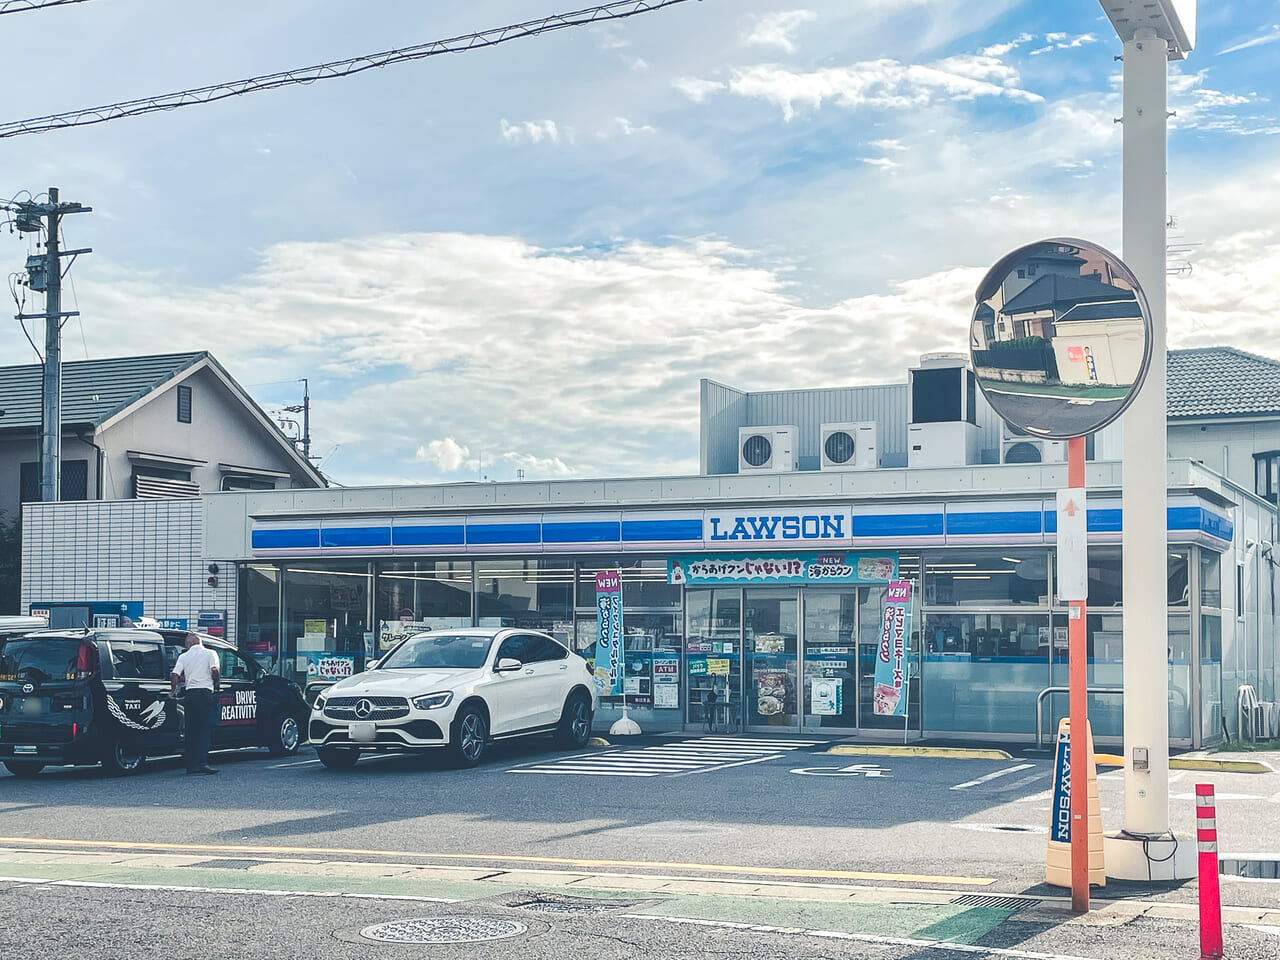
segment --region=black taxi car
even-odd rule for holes
[[[181,700],[170,697],[170,671],[183,649],[185,631],[131,629],[47,630],[10,638],[0,646],[0,760],[15,776],[33,776],[47,765],[100,765],[111,775],[135,773],[147,757],[176,753],[182,750],[184,722]],[[298,687],[290,680],[267,673],[225,641],[204,636],[201,641],[218,655],[221,680],[211,746],[215,749],[264,746],[276,757],[297,751],[309,710]]]

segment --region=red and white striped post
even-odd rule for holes
[[[1223,955],[1223,939],[1221,913],[1218,854],[1214,789],[1211,784],[1196,784],[1197,834],[1199,857],[1199,901],[1201,960],[1219,960]]]

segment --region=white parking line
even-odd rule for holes
[[[1024,763],[988,774],[971,781],[952,786],[950,790],[961,790],[988,782],[997,778],[1027,769],[1033,768],[1035,764],[1029,763]]]
[[[268,766],[267,769],[275,769],[320,763],[320,759],[313,759],[311,760],[307,760],[295,761],[271,765]]]

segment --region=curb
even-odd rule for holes
[[[908,746],[886,746],[839,744],[826,751],[827,754],[844,756],[859,755],[920,757],[930,757],[958,759],[1012,760],[1012,756],[1006,751],[995,749],[979,749],[940,747]]]
[[[1170,769],[1231,772],[1256,774],[1274,772],[1270,766],[1260,761],[1222,760],[1203,758],[1174,757],[1170,758],[1169,765]]]

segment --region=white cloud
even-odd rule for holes
[[[519,476],[529,477],[562,478],[573,475],[574,471],[569,467],[558,457],[538,457],[527,454],[509,452],[502,455],[503,460],[522,472]]]
[[[696,103],[701,103],[711,94],[725,90],[728,86],[724,82],[688,77],[682,77],[672,81],[672,85],[683,93],[691,100]]]
[[[983,56],[1001,57],[1020,46],[1034,40],[1036,36],[1026,33],[1022,33],[1012,41],[1004,42],[987,46],[980,51]]]
[[[899,165],[890,158],[884,157],[878,158],[860,158],[863,163],[881,168],[887,170]]]
[[[451,436],[440,440],[434,440],[425,445],[418,447],[415,457],[416,461],[435,465],[441,471],[447,473],[455,472],[468,464],[470,452],[468,447],[458,444]]]
[[[636,125],[624,117],[617,117],[614,121],[616,127],[623,135],[628,137],[640,134],[651,134],[656,132],[654,127],[650,125]]]
[[[738,96],[764,99],[779,106],[786,120],[793,119],[798,105],[819,109],[826,100],[851,109],[862,107],[901,109],[921,106],[938,101],[972,100],[981,97],[1003,97],[1026,103],[1042,102],[1043,98],[1021,87],[1017,70],[994,57],[961,54],[929,65],[906,64],[888,59],[855,63],[849,67],[826,68],[800,73],[772,63],[736,69],[728,86]]]
[[[788,53],[795,53],[794,34],[803,24],[817,20],[818,16],[813,10],[799,9],[763,15],[757,19],[745,40],[746,44],[780,48]]]
[[[531,121],[526,121],[514,124],[510,123],[503,117],[500,122],[503,138],[509,142],[515,143],[524,142],[539,143],[545,140],[554,143],[559,141],[561,136],[561,130],[553,120]]]
[[[1071,38],[1068,33],[1057,32],[1046,34],[1044,38],[1046,45],[1031,51],[1030,55],[1037,55],[1056,50],[1076,48],[1098,42],[1096,35],[1089,33],[1081,34]],[[1033,36],[1023,35],[1029,40],[1035,40]]]
[[[1271,24],[1264,31],[1250,38],[1231,44],[1220,51],[1219,55],[1231,54],[1239,51],[1280,41],[1280,24]]]

